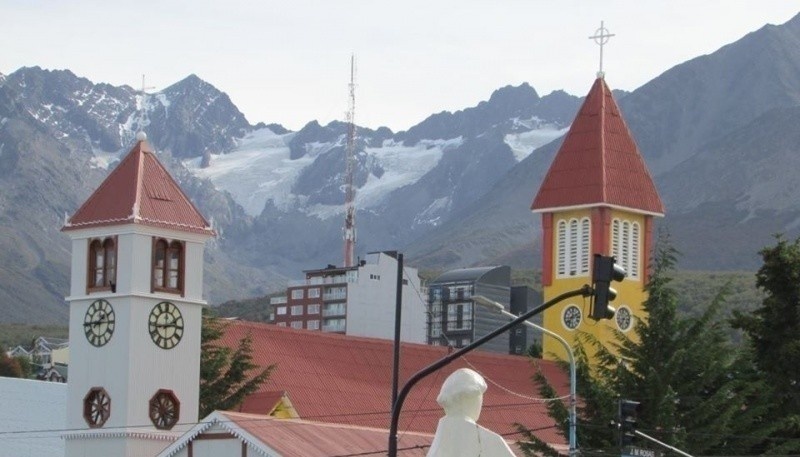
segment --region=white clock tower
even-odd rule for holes
[[[158,160],[141,133],[137,143],[100,186],[67,222],[63,229],[72,239],[70,306],[70,374],[68,382],[66,456],[154,456],[198,421],[201,311],[206,304],[202,296],[204,243],[214,235],[213,230]]]

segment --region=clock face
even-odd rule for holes
[[[564,326],[569,329],[572,330],[576,329],[579,325],[582,318],[582,314],[581,309],[574,305],[570,305],[564,309],[562,318]]]
[[[179,421],[180,402],[171,390],[161,389],[150,399],[149,408],[149,417],[156,428],[164,430],[169,430]]]
[[[615,318],[617,324],[621,331],[626,331],[631,328],[633,319],[632,318],[632,314],[629,308],[625,307],[620,307],[620,309],[616,311]]]
[[[148,321],[148,328],[151,338],[156,345],[164,349],[170,349],[176,346],[181,340],[184,330],[184,322],[180,311],[177,306],[170,302],[165,301],[159,303],[151,310]]]
[[[98,428],[103,426],[110,416],[110,411],[111,401],[107,392],[102,387],[92,387],[84,398],[84,419],[91,428]]]
[[[97,299],[89,307],[86,312],[83,325],[86,338],[93,346],[100,347],[105,345],[111,338],[113,334],[115,326],[115,314],[113,308],[109,302],[103,299]]]

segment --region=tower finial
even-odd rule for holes
[[[144,127],[145,109],[145,103],[147,94],[146,91],[148,89],[154,89],[155,87],[150,87],[146,86],[145,81],[145,74],[142,75],[141,97],[139,109],[139,130],[136,135],[136,141],[142,141],[146,140],[147,136],[143,129]]]
[[[600,47],[600,57],[599,70],[597,74],[597,78],[604,78],[603,63],[603,49],[604,45],[608,42],[611,37],[616,35],[609,33],[609,30],[604,27],[604,21],[601,20],[600,28],[596,30],[594,35],[589,37],[589,39],[593,39]]]

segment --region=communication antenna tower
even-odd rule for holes
[[[344,234],[344,267],[353,267],[355,263],[356,229],[355,224],[355,209],[354,205],[355,193],[354,182],[356,128],[354,119],[355,115],[355,58],[351,53],[351,77],[349,85],[349,97],[348,110],[346,114],[347,126],[347,132],[345,158],[346,163],[345,178],[345,218],[343,230]]]

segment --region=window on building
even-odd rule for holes
[[[319,330],[320,326],[320,321],[318,320],[309,320],[311,321],[307,321],[306,325],[307,327],[306,328],[310,330]]]
[[[579,220],[575,218],[568,220],[560,220],[557,225],[556,262],[556,273],[559,277],[582,276],[589,274],[591,239],[591,224],[588,217]]]
[[[318,288],[311,288],[309,289],[308,290],[308,298],[319,298],[320,296],[320,289]]]
[[[293,289],[291,292],[291,298],[294,299],[301,299],[304,297],[304,293],[303,289]]]
[[[291,306],[291,315],[295,316],[298,315],[302,315],[303,313],[303,305],[295,305]]]
[[[626,270],[629,278],[638,279],[640,270],[641,235],[639,222],[615,219],[612,222],[611,238],[612,254],[616,258],[616,263]]]
[[[277,326],[281,327],[285,327],[287,326],[286,322],[280,322],[276,324],[278,325]]]
[[[307,314],[319,314],[320,312],[320,305],[318,304],[311,304],[307,306]]]
[[[292,329],[302,329],[303,327],[303,322],[301,321],[292,321],[290,325]]]
[[[285,306],[280,306],[282,307],[277,307],[277,315],[286,315],[287,313],[287,307]]]
[[[89,267],[87,277],[87,291],[108,290],[116,291],[116,265],[117,257],[116,240],[112,237],[102,239],[96,239],[90,240],[89,247]]]
[[[154,238],[153,245],[152,280],[151,291],[157,291],[173,293],[183,293],[184,266],[184,243],[180,241],[171,241],[161,238],[158,239]]]

